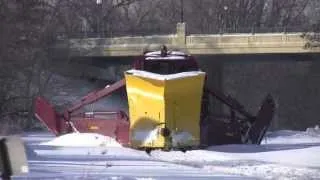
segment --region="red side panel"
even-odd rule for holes
[[[117,121],[113,120],[109,120],[92,118],[93,119],[89,118],[75,117],[71,119],[76,129],[81,133],[97,133],[102,134],[106,136],[112,137],[116,138]]]
[[[71,121],[77,130],[78,132],[83,133],[98,133],[107,136],[115,138],[119,143],[123,145],[127,145],[129,142],[129,124],[128,117],[124,114],[120,112],[116,112],[106,111],[104,112],[91,112],[83,114],[79,114],[71,118]]]
[[[129,143],[129,128],[130,126],[128,121],[126,122],[122,122],[118,123],[118,124],[116,132],[116,140],[123,145],[128,145]]]
[[[37,97],[35,101],[35,114],[36,118],[42,122],[50,131],[57,135],[60,134],[61,129],[60,127],[60,123],[61,123],[56,112],[52,106],[50,105],[48,101],[41,97]]]

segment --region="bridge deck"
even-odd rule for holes
[[[305,34],[301,32],[291,33],[260,33],[254,34],[250,33],[236,34],[196,34],[186,35],[185,26],[183,23],[177,26],[177,34],[162,35],[126,37],[106,38],[89,38],[75,39],[61,40],[61,42],[57,43],[54,49],[57,50],[68,50],[70,56],[134,56],[141,55],[146,50],[151,50],[158,49],[161,45],[165,45],[172,49],[178,49],[183,50],[191,54],[198,55],[227,54],[243,54],[294,53],[316,53],[320,52],[320,45],[319,41],[313,41],[312,36],[305,36]]]

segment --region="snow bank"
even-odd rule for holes
[[[320,146],[316,147],[311,147],[307,148],[286,150],[272,151],[263,152],[243,153],[232,153],[202,150],[187,151],[186,153],[180,152],[169,152],[155,151],[151,153],[152,157],[162,160],[167,161],[178,163],[194,164],[204,166],[204,165],[227,164],[232,164],[232,166],[237,165],[241,165],[244,161],[246,165],[249,162],[272,163],[276,163],[288,166],[305,167],[320,168]]]
[[[104,173],[104,178],[111,174],[132,176],[132,174],[141,176],[147,174],[151,177],[162,177],[158,179],[215,179],[207,174],[214,175],[223,174],[223,177],[237,176],[241,175],[239,179],[249,179],[251,176],[254,179],[319,179],[320,175],[320,144],[306,144],[314,141],[320,134],[319,130],[316,126],[315,128],[309,128],[305,131],[277,131],[268,133],[268,141],[278,138],[283,138],[282,143],[276,144],[250,145],[233,145],[213,146],[205,150],[192,150],[185,153],[178,151],[164,152],[159,150],[151,152],[151,157],[146,152],[122,147],[114,147],[106,148],[102,147],[86,148],[73,147],[67,148],[57,148],[34,146],[29,146],[40,156],[52,158],[48,160],[39,159],[31,156],[29,162],[33,170],[40,170],[47,173],[51,171],[56,174],[55,169],[60,172],[66,172],[73,175],[79,172],[83,175],[83,168],[86,162],[91,175],[95,176]],[[83,145],[95,139],[95,134],[90,134],[91,139],[84,133],[81,134],[73,133],[53,139],[52,141],[42,144],[54,144],[70,146],[78,141],[82,142]],[[287,138],[297,143],[302,136],[304,139],[302,144],[293,144],[285,140]],[[25,138],[32,138],[28,143],[33,143],[33,135]],[[62,141],[61,137],[65,137],[64,142],[58,142],[58,139]],[[100,143],[95,143],[98,147]],[[66,138],[76,136],[75,138]],[[101,140],[100,142],[105,142],[105,140]],[[106,171],[106,162],[108,168]],[[104,139],[107,137],[101,136]]]
[[[220,173],[231,174],[236,175],[247,176],[246,178],[242,178],[242,179],[246,179],[249,177],[256,177],[253,179],[272,179],[291,180],[293,179],[297,180],[301,179],[305,180],[314,179],[319,179],[320,175],[320,174],[319,170],[315,169],[306,168],[292,167],[285,166],[277,164],[254,164],[246,163],[248,164],[243,163],[242,165],[238,166],[227,166],[229,165],[223,166],[204,166],[206,167],[202,168],[212,172],[213,173]]]
[[[120,144],[114,139],[113,138],[94,133],[69,133],[71,134],[62,135],[48,142],[41,143],[40,145],[55,146],[74,147],[121,147],[121,144]]]
[[[126,73],[129,73],[134,75],[137,76],[145,78],[160,80],[164,81],[165,80],[180,79],[178,78],[192,77],[200,75],[204,75],[205,73],[206,72],[198,71],[194,71],[178,73],[174,74],[164,75],[154,73],[140,70],[131,69],[131,70],[126,71]]]
[[[320,168],[320,131],[318,125],[314,128],[309,128],[305,131],[279,131],[268,134],[268,140],[262,145],[230,145],[214,146],[210,147],[206,150],[201,150],[187,151],[186,153],[178,152],[167,152],[155,151],[150,154],[155,158],[172,162],[180,162],[190,164],[207,165],[221,163],[226,164],[230,163],[240,165],[244,162],[276,163],[285,166],[291,166],[307,168],[311,167],[314,168]]]
[[[320,129],[318,125],[317,125],[314,127],[308,128],[304,131],[281,130],[280,131],[270,132],[268,133],[264,139],[263,138],[262,144],[299,144],[306,143],[304,144],[311,143],[320,143]]]

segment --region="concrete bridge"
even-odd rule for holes
[[[67,50],[69,57],[81,57],[86,56],[95,57],[134,56],[141,55],[146,50],[153,50],[158,48],[162,45],[166,45],[172,49],[179,49],[194,55],[206,55],[229,54],[259,54],[312,53],[316,53],[320,52],[320,47],[318,42],[312,40],[313,35],[300,32],[292,33],[264,33],[218,34],[193,34],[187,35],[185,23],[177,23],[177,34],[161,35],[126,37],[104,38],[91,38],[67,39],[59,41],[54,48],[55,52],[59,52]]]

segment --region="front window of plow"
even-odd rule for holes
[[[169,61],[154,61],[146,62],[145,65],[145,69],[143,70],[150,72],[165,75],[178,73],[192,71],[197,71],[198,69],[197,67],[193,65],[190,61],[186,60],[180,61],[173,61],[167,60]]]

